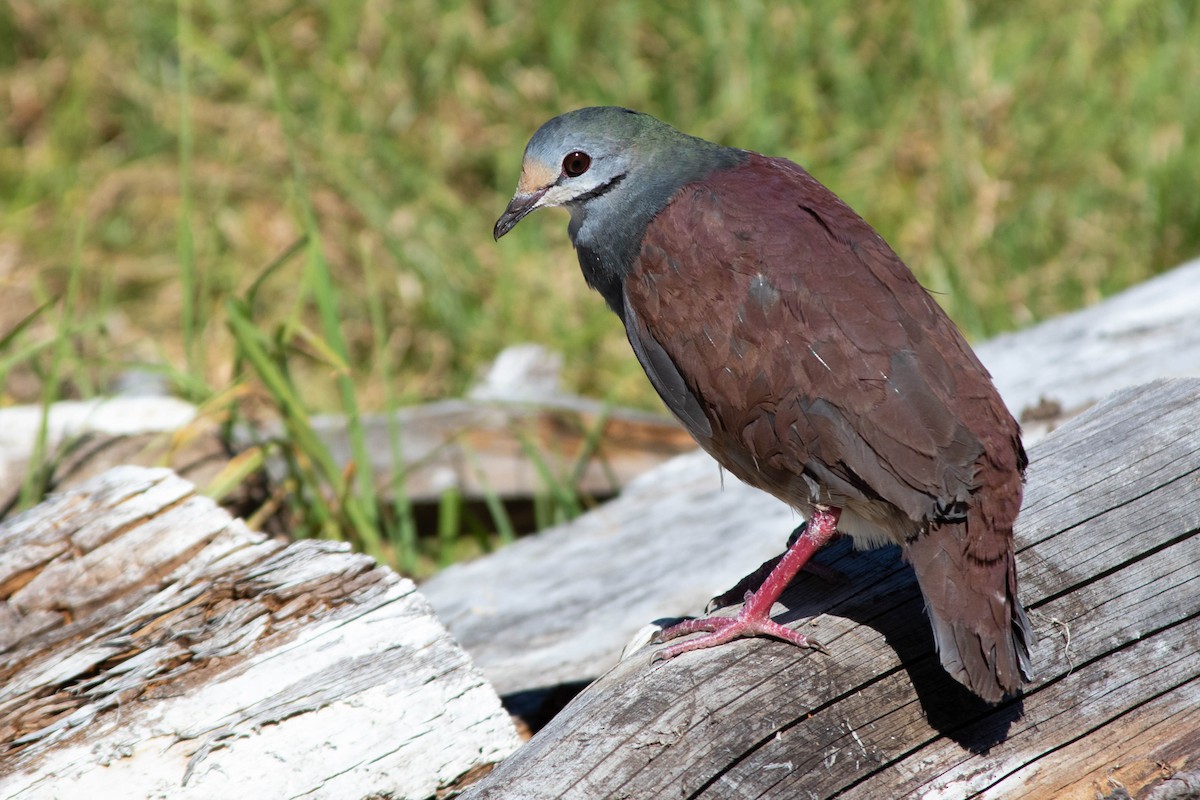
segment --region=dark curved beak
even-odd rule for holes
[[[494,239],[498,240],[514,228],[520,220],[533,210],[536,204],[550,187],[546,187],[530,194],[515,194],[503,213],[495,224],[493,233]]]

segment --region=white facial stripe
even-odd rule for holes
[[[553,207],[565,204],[571,200],[577,195],[579,191],[578,187],[568,187],[559,185],[551,187],[539,200],[535,207]]]

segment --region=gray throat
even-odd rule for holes
[[[624,320],[623,283],[636,262],[646,228],[683,186],[703,179],[714,171],[730,168],[745,161],[749,154],[745,151],[724,147],[694,138],[703,148],[692,146],[688,151],[693,157],[673,162],[673,170],[653,181],[642,181],[635,186],[628,175],[620,175],[587,197],[568,205],[571,217],[568,232],[575,247],[583,274],[589,286],[602,295],[610,309]]]

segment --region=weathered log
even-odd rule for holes
[[[514,744],[488,693],[483,723],[446,712],[430,734],[415,735],[413,714],[396,729],[388,692],[410,690],[389,669],[472,679],[469,669],[394,654],[410,645],[368,628],[379,619],[423,620],[403,627],[424,630],[427,612],[416,594],[345,553],[310,544],[284,550],[226,519],[217,527],[189,491],[166,491],[147,505],[135,493],[73,493],[0,529],[0,766],[0,789],[18,796],[74,796],[84,791],[205,796],[255,791],[244,766],[265,754],[284,768],[253,772],[251,779],[287,777],[279,792],[356,797],[371,791],[423,797],[452,780],[460,763],[426,756],[442,752],[441,730],[502,729],[502,744],[465,749],[483,769]],[[621,747],[595,762],[614,737],[657,708],[662,718],[629,734],[645,765],[615,795],[656,796],[647,778],[672,768],[677,780],[659,786],[694,796],[800,796],[827,792],[803,775],[810,765],[827,780],[839,758],[863,769],[842,794],[870,797],[914,791],[944,797],[1027,793],[1029,781],[1056,775],[1052,796],[1088,796],[1123,782],[1138,792],[1152,776],[1194,765],[1195,741],[1175,731],[1195,732],[1195,674],[1172,647],[1195,647],[1196,610],[1173,582],[1194,579],[1178,565],[1198,563],[1191,535],[1153,539],[1147,550],[1100,557],[1122,512],[1129,530],[1173,524],[1196,509],[1173,498],[1192,473],[1092,514],[1076,507],[1120,477],[1118,465],[1084,487],[1068,482],[1046,507],[1064,511],[1059,537],[1100,536],[1059,561],[1024,561],[1061,546],[1030,541],[1021,568],[1044,576],[1022,581],[1043,638],[1037,655],[1052,666],[1020,704],[974,711],[936,667],[912,583],[887,553],[826,555],[849,576],[845,587],[801,582],[789,600],[794,618],[811,615],[837,658],[754,650],[762,641],[734,644],[732,663],[697,653],[689,671],[645,670],[641,656],[619,666],[546,730],[567,731],[549,763],[536,753],[554,740],[543,735],[479,790],[491,796],[537,797],[546,786],[521,775],[562,766],[577,754],[590,771],[562,793],[597,797],[632,763]],[[637,624],[663,613],[690,611],[778,548],[795,519],[787,509],[731,480],[722,495],[712,463],[697,455],[673,462],[579,524],[488,560],[503,583],[450,573],[429,588],[465,581],[449,609],[473,648],[485,637],[499,655],[484,662],[506,692],[594,677]],[[1099,391],[1144,376],[1200,372],[1195,295],[1200,288],[1200,263],[1193,263],[1065,323],[1057,321],[979,349],[1015,409],[1047,399],[1070,412],[1093,401]],[[211,529],[173,543],[174,531],[193,512]],[[1057,749],[1043,757],[1028,755],[1039,731],[1049,731]],[[607,692],[624,697],[628,707],[604,723],[612,709],[594,698]],[[331,648],[339,659],[330,668],[328,642],[361,629],[363,640]],[[1081,766],[1051,770],[1061,759],[1070,765],[1108,764],[1123,756],[1102,778]],[[1134,627],[1119,629],[1107,606],[1129,608]],[[577,613],[552,617],[555,596],[574,601]],[[795,740],[800,754],[781,761],[775,743]],[[349,663],[365,678],[343,684],[334,679]],[[1169,624],[1161,609],[1163,594],[1183,618]],[[418,687],[429,699],[448,684],[440,678]],[[695,692],[680,692],[670,677],[697,680]],[[1131,479],[1158,461],[1126,464]],[[144,583],[123,574],[130,554]],[[406,758],[422,773],[413,777],[394,765]],[[372,764],[378,741],[394,745]],[[468,689],[444,707],[487,691]],[[995,353],[1020,352],[1007,368]],[[671,584],[662,579],[664,564],[679,574]],[[1063,646],[1042,657],[1055,633]],[[30,526],[39,512],[59,519]],[[1069,604],[1082,596],[1097,603],[1086,608]],[[565,547],[578,539],[574,567]],[[159,472],[148,484],[171,483]]]
[[[639,650],[586,689],[542,731],[465,795],[470,798],[563,798],[1022,797],[1092,798],[1121,786],[1142,797],[1160,777],[1200,765],[1200,489],[1200,379],[1156,383],[1121,392],[1060,429],[1033,448],[1025,506],[1016,531],[1022,594],[1039,639],[1033,651],[1036,679],[1021,696],[991,708],[972,697],[940,669],[915,580],[894,549],[855,554],[842,543],[819,557],[847,576],[841,585],[803,574],[784,597],[784,620],[800,621],[829,648],[830,656],[776,642],[745,640],[650,666],[650,647]]]
[[[223,797],[430,798],[496,762],[517,747],[517,735],[493,690],[448,635],[411,582],[336,543],[309,541],[288,545],[247,530],[169,470],[118,468],[0,525],[0,796],[19,798],[139,797],[206,798]]]

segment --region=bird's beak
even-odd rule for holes
[[[498,240],[515,227],[520,220],[537,207],[539,202],[550,187],[548,186],[527,194],[517,192],[511,200],[504,212],[497,221],[494,228],[494,239]]]

